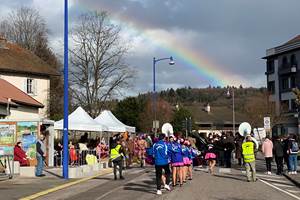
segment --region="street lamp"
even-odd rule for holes
[[[234,87],[232,86],[233,87],[229,87],[227,91],[227,96],[230,97],[231,95],[231,93],[232,91],[232,107],[233,117],[232,115],[233,121],[233,134],[235,134],[235,100],[234,91]],[[231,91],[230,93],[230,88],[231,90]]]
[[[154,56],[153,61],[153,101],[154,117],[154,121],[153,126],[154,124],[154,132],[156,137],[157,130],[156,113],[156,87],[155,83],[156,79],[155,75],[156,67],[156,63],[160,61],[167,60],[169,60],[169,65],[174,65],[175,63],[172,56],[171,57],[163,58],[156,59]]]
[[[69,154],[68,145],[68,0],[65,0],[64,7],[64,111],[63,130],[63,176],[64,180],[69,178],[68,171]]]

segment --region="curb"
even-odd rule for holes
[[[57,186],[32,195],[21,198],[18,200],[30,200],[35,199],[42,196],[46,195],[50,193],[56,192],[56,191],[64,189],[80,183],[85,182],[89,180],[93,179],[99,176],[105,175],[111,173],[112,173],[112,168],[107,168],[109,169],[105,169],[96,175],[85,178],[84,178],[74,181]]]
[[[299,182],[292,178],[288,175],[287,174],[283,174],[283,176],[284,176],[294,184],[299,188],[300,188],[300,182]]]

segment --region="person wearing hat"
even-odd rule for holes
[[[217,154],[214,148],[214,145],[213,144],[209,144],[208,147],[208,149],[205,154],[205,159],[208,163],[209,167],[209,173],[213,175],[214,173],[214,168],[216,164]]]
[[[255,158],[255,144],[252,140],[252,137],[249,135],[246,136],[246,140],[242,145],[242,152],[246,169],[247,181],[249,182],[253,181],[254,183],[256,180],[256,175]]]

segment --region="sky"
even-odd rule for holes
[[[126,90],[125,95],[133,95],[144,92],[151,91],[153,87],[153,76],[152,65],[153,57],[162,58],[173,56],[175,62],[175,66],[170,66],[167,61],[156,62],[156,82],[158,91],[170,88],[176,88],[188,86],[193,87],[222,86],[231,85],[239,86],[266,87],[265,62],[262,58],[265,54],[266,49],[280,45],[299,34],[300,0],[251,0],[246,1],[240,0],[69,0],[70,24],[72,25],[81,13],[92,11],[107,11],[114,23],[118,23],[122,28],[123,39],[131,42],[131,49],[125,61],[137,72],[132,88]],[[0,19],[4,17],[10,12],[22,6],[28,6],[37,9],[45,20],[49,30],[49,37],[50,45],[57,54],[61,55],[63,51],[63,0],[2,0],[0,7]]]

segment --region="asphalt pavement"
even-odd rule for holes
[[[223,200],[227,199],[238,200],[263,200],[267,199],[274,200],[285,200],[300,199],[299,188],[295,187],[283,176],[274,178],[269,176],[264,178],[265,174],[259,171],[257,176],[261,179],[254,183],[246,182],[246,177],[242,170],[237,170],[217,169],[218,173],[213,176],[207,173],[207,169],[195,169],[193,180],[188,182],[182,187],[172,188],[171,192],[167,191],[163,191],[163,195],[160,196],[156,195],[155,176],[153,167],[147,167],[146,169],[134,168],[126,171],[125,176],[125,180],[113,180],[112,174],[95,178],[86,182],[46,195],[37,199],[49,199],[54,200],[58,199],[87,200],[140,200],[164,199],[169,200],[183,200],[187,199],[192,200]],[[285,187],[281,185],[290,185]]]

